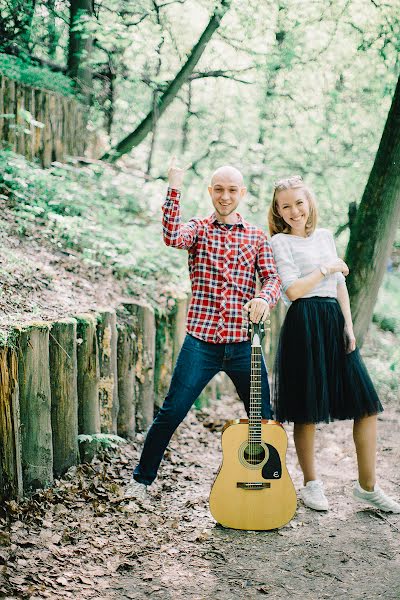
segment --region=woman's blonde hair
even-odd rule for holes
[[[299,175],[295,175],[287,178],[281,179],[274,183],[274,190],[272,202],[269,209],[268,216],[268,223],[271,236],[280,233],[290,233],[290,226],[288,226],[280,215],[278,210],[277,197],[280,191],[299,188],[304,189],[306,197],[309,203],[309,215],[305,227],[307,235],[310,235],[315,230],[317,223],[317,211],[315,198],[311,190],[303,181],[302,177]]]

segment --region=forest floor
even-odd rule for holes
[[[209,513],[208,495],[221,459],[220,430],[225,419],[244,416],[242,407],[234,397],[226,396],[204,409],[191,412],[172,439],[157,480],[144,503],[124,500],[123,491],[141,447],[142,436],[89,465],[75,467],[51,489],[39,491],[29,500],[8,503],[8,517],[0,531],[0,596],[9,600],[20,598],[121,600],[145,598],[207,600],[255,599],[264,596],[274,599],[301,598],[308,600],[335,599],[399,600],[400,596],[400,515],[385,514],[356,503],[350,495],[356,471],[351,421],[318,426],[317,447],[318,464],[331,506],[327,513],[314,512],[299,503],[296,515],[290,523],[278,530],[259,532],[230,530],[217,525]],[[379,416],[378,471],[380,485],[394,497],[400,498],[400,403],[395,391],[388,388],[380,392],[386,410]],[[297,491],[302,484],[294,450],[291,427],[287,427],[289,442],[287,463]],[[369,339],[369,354],[373,360],[375,336]],[[386,334],[387,351],[393,340]]]

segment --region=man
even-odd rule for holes
[[[246,222],[236,210],[246,191],[241,172],[230,166],[221,167],[214,172],[208,189],[215,211],[210,217],[203,219],[194,218],[187,223],[181,223],[180,200],[184,170],[176,167],[174,158],[168,172],[169,187],[163,209],[163,235],[166,245],[187,250],[192,291],[187,320],[187,333],[174,370],[169,390],[164,402],[148,432],[139,463],[134,471],[132,480],[126,489],[125,496],[145,499],[146,487],[154,481],[165,450],[174,432],[185,417],[196,399],[213,376],[222,370],[231,378],[248,414],[250,395],[251,350],[244,311],[248,311],[250,319],[254,322],[266,321],[270,308],[277,302],[280,292],[280,283],[270,246],[264,233],[258,228]],[[271,418],[268,378],[264,362],[262,362],[262,418]],[[256,298],[256,272],[258,272],[262,286]]]

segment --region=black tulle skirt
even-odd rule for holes
[[[355,419],[365,416],[380,413],[383,409],[358,349],[348,354],[345,350],[344,335],[344,318],[339,304],[335,298],[312,297],[299,299],[292,303],[288,310],[281,332],[275,364],[272,389],[272,395],[276,418],[282,422],[308,423],[329,422],[333,420]]]

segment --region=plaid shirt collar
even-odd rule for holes
[[[247,224],[243,218],[239,213],[235,213],[237,217],[237,221],[234,225],[244,229],[242,230],[246,230],[247,226]],[[208,223],[212,224],[216,224],[220,226],[223,226],[224,224],[219,222],[217,216],[215,212],[213,212],[207,219]]]

